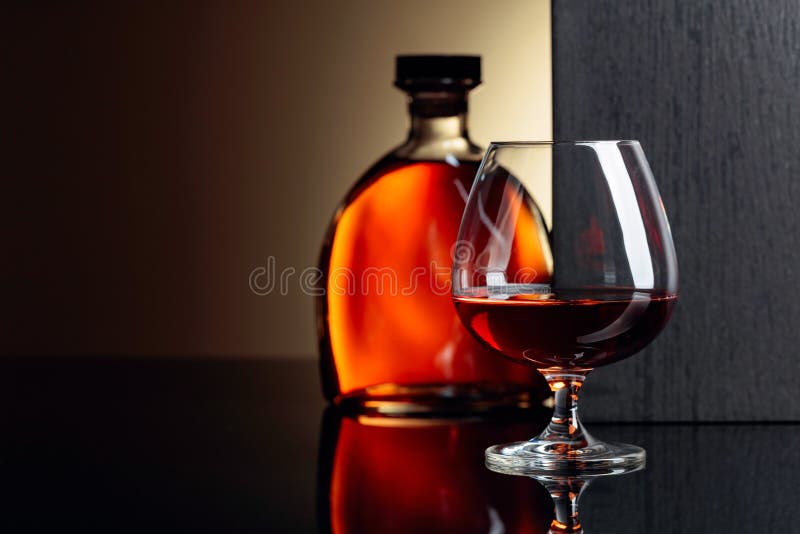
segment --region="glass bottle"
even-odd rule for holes
[[[317,321],[323,389],[328,401],[361,409],[394,413],[472,411],[512,405],[525,405],[548,396],[550,391],[535,371],[510,363],[477,343],[459,323],[450,298],[450,267],[462,212],[484,150],[472,143],[467,134],[467,94],[481,82],[480,56],[397,56],[395,85],[409,95],[410,129],[407,140],[378,161],[357,181],[334,214],[323,244],[320,261],[322,293],[317,300]]]

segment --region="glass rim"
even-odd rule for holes
[[[640,144],[638,140],[632,139],[587,139],[583,140],[549,140],[545,141],[541,140],[535,141],[490,141],[490,147],[519,147],[542,146],[574,145],[587,144]]]

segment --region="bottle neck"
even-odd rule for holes
[[[457,92],[410,92],[409,111],[411,118],[411,127],[408,139],[420,142],[435,141],[443,141],[451,139],[468,139],[467,125],[467,92],[462,90]]]
[[[423,117],[411,115],[411,128],[409,134],[409,140],[428,141],[432,141],[454,139],[467,139],[468,135],[466,124],[466,113],[461,113],[455,116],[445,117]]]

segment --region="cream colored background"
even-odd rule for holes
[[[0,353],[11,354],[307,355],[316,355],[312,298],[301,293],[295,273],[287,294],[255,295],[249,290],[249,273],[274,255],[278,269],[315,267],[322,237],[334,208],[361,172],[406,136],[406,105],[402,93],[392,87],[394,56],[399,53],[467,53],[483,55],[484,84],[471,96],[471,130],[475,140],[550,138],[551,126],[550,12],[548,1],[432,0],[310,0],[298,2],[199,1],[191,5],[126,2],[71,9],[21,9],[14,13],[16,71],[10,87],[15,105],[9,127],[19,145],[5,170],[14,183],[5,211],[15,228],[4,239],[7,260],[0,266],[6,314],[0,325]]]
[[[249,199],[246,210],[257,215],[259,199],[270,198],[277,209],[282,199],[295,211],[264,212],[254,226],[278,230],[273,246],[250,244],[247,248],[254,264],[273,253],[281,266],[308,266],[316,263],[317,246],[328,218],[342,195],[368,165],[404,138],[406,123],[406,107],[402,93],[392,87],[394,56],[398,53],[469,53],[482,55],[484,84],[470,98],[470,128],[473,139],[485,146],[490,140],[543,139],[551,138],[550,13],[548,1],[417,1],[400,2],[356,1],[343,3],[315,2],[315,8],[301,13],[287,13],[270,21],[270,26],[301,25],[294,17],[300,17],[310,31],[304,37],[303,52],[294,58],[298,68],[307,72],[284,79],[288,96],[285,106],[272,106],[273,121],[288,126],[281,137],[264,130],[253,135],[271,138],[271,154],[301,154],[292,143],[303,142],[309,153],[297,158],[279,158],[254,162],[254,167],[262,168],[265,176],[293,176],[290,186],[267,179],[255,183],[243,198]],[[315,353],[311,299],[293,295],[289,298],[275,295],[249,298],[242,304],[242,343],[228,349],[240,352]],[[281,47],[271,46],[265,51],[268,66],[281,62]],[[308,84],[318,88],[320,93],[308,92]],[[299,95],[310,95],[310,102],[304,102]]]

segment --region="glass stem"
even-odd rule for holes
[[[554,395],[554,409],[552,417],[547,427],[537,439],[541,441],[547,441],[563,445],[562,450],[558,450],[559,453],[567,453],[572,449],[579,449],[585,447],[594,440],[585,430],[578,417],[578,394],[589,371],[585,370],[576,371],[572,370],[568,372],[563,370],[540,369]]]

